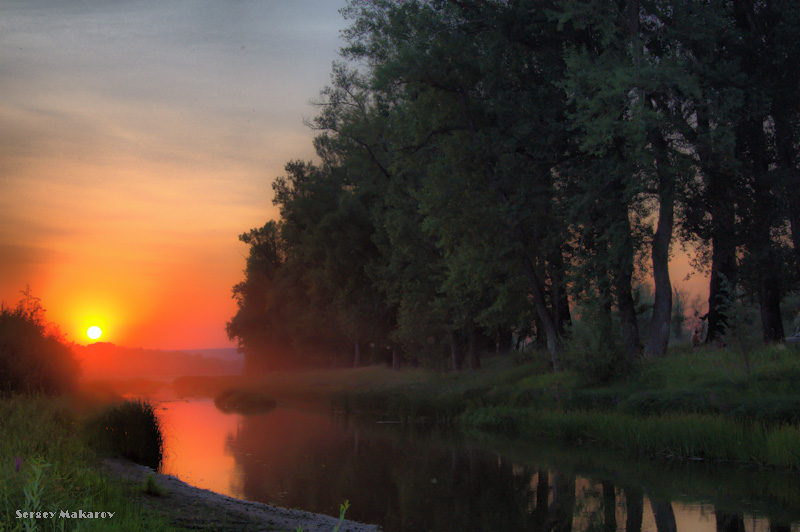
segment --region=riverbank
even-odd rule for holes
[[[800,469],[800,350],[777,346],[746,353],[716,349],[673,350],[667,358],[647,363],[629,377],[604,386],[590,385],[575,373],[537,373],[533,364],[504,365],[499,361],[485,371],[444,374],[409,385],[396,385],[374,390],[347,390],[333,395],[335,407],[348,412],[408,422],[424,421],[457,425],[465,430],[505,435],[527,439],[549,439],[578,444],[589,442],[634,453],[690,460],[718,460],[754,463],[761,466]]]
[[[542,371],[536,361],[517,363],[509,357],[486,358],[482,370],[443,373],[410,368],[395,372],[384,367],[298,372],[277,372],[243,381],[230,378],[186,378],[176,381],[175,389],[185,393],[212,396],[224,388],[236,388],[287,400],[329,398],[337,410],[386,421],[449,424],[470,431],[530,439],[548,439],[579,444],[588,442],[632,453],[690,460],[719,460],[750,463],[765,467],[800,469],[800,350],[791,346],[776,346],[747,352],[723,349],[674,349],[664,358],[642,364],[631,376],[602,386],[591,384],[573,372],[554,373]]]
[[[333,517],[299,510],[281,508],[271,505],[238,499],[189,485],[173,476],[154,473],[147,467],[118,459],[103,459],[103,469],[112,476],[137,485],[142,485],[147,481],[155,483],[159,495],[140,494],[137,501],[149,512],[183,529],[192,530],[234,530],[239,532],[294,531],[299,527],[305,532],[332,532],[339,525],[338,532],[376,532],[380,529],[375,525],[370,525],[344,520],[339,524],[339,520]]]
[[[119,459],[100,458],[90,449],[83,433],[85,415],[94,408],[85,398],[33,396],[14,396],[0,400],[0,433],[3,439],[0,452],[0,530],[95,530],[156,531],[223,530],[273,532],[297,531],[300,526],[304,532],[332,532],[339,521],[332,517],[240,500],[190,486],[174,477],[153,473],[150,468]],[[338,531],[367,532],[379,530],[376,526],[343,521]]]

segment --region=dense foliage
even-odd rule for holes
[[[320,163],[290,162],[273,186],[281,218],[240,237],[250,248],[245,281],[233,288],[240,309],[228,325],[228,336],[238,339],[253,367],[275,367],[310,359],[360,363],[366,359],[478,368],[480,351],[509,347],[512,338],[532,337],[547,350],[552,368],[559,370],[572,322],[585,309],[608,341],[613,367],[630,367],[640,356],[657,357],[667,350],[674,312],[668,260],[676,242],[692,250],[696,268],[710,272],[706,341],[717,342],[732,331],[731,307],[740,300],[758,306],[764,343],[784,341],[781,301],[799,286],[800,217],[800,62],[800,5],[793,1],[671,0],[610,2],[527,0],[351,0],[343,14],[353,22],[345,32],[344,63],[334,64],[331,85],[323,90],[312,125]],[[637,285],[653,286],[652,301],[643,314]]]
[[[44,311],[38,298],[32,296],[28,288],[23,299],[15,308],[0,307],[0,394],[40,392],[50,394],[62,393],[74,389],[79,373],[79,364],[70,347],[63,342],[59,334],[44,318]]]

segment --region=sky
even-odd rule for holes
[[[316,113],[311,103],[330,79],[331,65],[343,43],[338,35],[347,23],[339,13],[346,0],[160,0],[0,0],[0,301],[15,306],[27,284],[47,310],[47,319],[59,326],[67,341],[90,343],[85,331],[94,324],[103,330],[102,340],[130,347],[181,349],[231,347],[223,326],[237,311],[231,290],[243,277],[247,248],[237,236],[276,217],[270,184],[290,159],[313,159],[312,132],[302,122]],[[685,259],[673,263],[671,279],[694,294],[706,290],[703,278],[683,281],[690,269]]]
[[[346,0],[166,0],[162,1],[82,0],[1,0],[0,5],[0,301],[15,306],[27,284],[69,341],[89,343],[85,330],[93,324],[103,328],[102,340],[132,347],[180,349],[234,346],[225,336],[224,324],[237,311],[230,289],[242,279],[247,249],[237,236],[274,218],[271,183],[289,160],[313,158],[312,133],[302,122],[316,113],[310,103],[330,80],[331,65],[343,44],[338,34],[347,24],[338,12]]]

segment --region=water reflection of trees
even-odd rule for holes
[[[666,498],[659,496],[649,497],[648,489],[607,478],[587,478],[567,469],[533,467],[473,448],[451,447],[403,431],[381,432],[336,425],[324,416],[306,413],[298,419],[269,414],[246,418],[228,443],[237,463],[244,472],[243,494],[246,498],[336,515],[339,504],[347,498],[352,503],[348,518],[365,522],[380,523],[386,532],[445,531],[481,532],[496,531],[568,532],[572,530],[606,532],[642,532],[643,517],[649,505],[658,532],[677,532],[676,507]],[[744,532],[744,515],[717,511],[716,516],[717,532]],[[773,522],[769,532],[791,532],[788,525]]]

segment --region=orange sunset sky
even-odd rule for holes
[[[309,103],[329,80],[330,67],[342,43],[338,33],[347,23],[338,12],[346,0],[238,0],[234,1],[170,0],[162,2],[85,0],[3,0],[0,9],[0,300],[13,306],[28,282],[47,310],[47,319],[58,324],[69,342],[89,343],[85,330],[93,324],[103,328],[102,340],[132,347],[184,349],[231,346],[224,333],[224,324],[236,311],[230,288],[242,279],[247,247],[237,241],[238,235],[276,216],[270,184],[289,160],[313,158],[312,133],[302,122],[316,112]],[[683,282],[688,266],[673,270],[673,280]],[[690,288],[696,293],[704,289],[698,277]]]
[[[312,133],[302,123],[315,112],[309,102],[329,80],[331,62],[337,58],[344,0],[167,1],[163,2],[86,0],[3,0],[0,9],[0,301],[15,305],[27,283],[69,340],[87,344],[86,330],[92,324],[103,328],[103,340],[133,347],[172,348],[227,347],[224,324],[236,311],[230,288],[242,279],[247,247],[237,241],[238,235],[275,215],[270,184],[291,158],[313,158]]]

